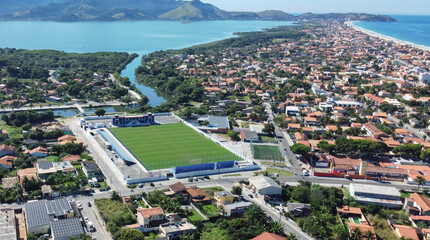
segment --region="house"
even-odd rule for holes
[[[244,130],[240,132],[240,136],[243,141],[248,142],[259,142],[259,138],[258,134],[254,131],[246,130]]]
[[[285,240],[285,237],[275,234],[267,232],[265,232],[256,237],[250,240]]]
[[[249,179],[250,185],[253,190],[261,195],[278,196],[282,195],[282,189],[272,178],[260,175],[260,176],[253,177]]]
[[[18,239],[17,234],[17,227],[15,213],[14,209],[8,208],[1,208],[0,211],[0,239],[5,240],[14,240]]]
[[[48,152],[46,148],[41,147],[37,147],[31,150],[28,150],[28,149],[23,153],[25,153],[33,157],[40,158],[46,157],[48,156]]]
[[[228,217],[229,216],[240,216],[245,212],[248,207],[252,205],[252,203],[250,202],[238,202],[236,203],[224,205],[224,209],[226,212]]]
[[[84,144],[82,143],[84,142],[80,139],[78,139],[74,136],[70,135],[64,135],[64,136],[57,138],[58,144],[59,145],[64,145],[68,143]]]
[[[359,184],[350,184],[349,191],[350,189],[350,195],[355,199],[357,203],[366,204],[375,204],[383,207],[392,208],[401,208],[402,206],[401,197],[400,193],[396,188],[392,187],[380,186],[376,188],[371,185]]]
[[[417,193],[412,193],[409,198],[405,198],[405,209],[409,211],[411,214],[416,215],[421,215],[430,216],[430,201],[428,198],[421,195]]]
[[[0,145],[0,157],[6,156],[7,155],[11,155],[13,156],[15,154],[14,149],[15,151],[15,147],[4,144]]]
[[[185,195],[186,191],[186,187],[180,182],[178,182],[169,186],[169,191],[165,192],[165,195],[172,198],[178,196],[183,197]]]
[[[79,155],[75,155],[69,154],[65,156],[60,160],[64,161],[68,161],[72,163],[73,164],[75,164],[81,161],[81,157]]]
[[[299,115],[300,111],[298,107],[294,106],[289,106],[285,107],[285,113],[288,115]]]
[[[362,129],[369,135],[376,138],[384,137],[388,137],[388,135],[383,132],[374,125],[375,124],[369,123],[365,123],[364,125],[363,123]]]
[[[7,169],[12,168],[13,164],[13,161],[17,159],[17,157],[7,155],[0,158],[0,167]]]
[[[60,219],[74,218],[74,213],[73,209],[69,203],[66,198],[60,198],[50,201],[46,200],[34,201],[30,201],[26,203],[24,208],[27,231],[28,233],[43,234],[48,233],[51,228],[51,222]]]
[[[65,173],[70,172],[75,172],[76,170],[71,163],[67,161],[65,162],[53,162],[41,161],[36,164],[36,166],[37,174],[39,178],[46,179],[49,175],[57,172],[61,172]]]
[[[42,193],[42,197],[43,197],[47,198],[52,196],[53,194],[52,187],[49,185],[42,185],[41,188]],[[59,196],[60,193],[59,192],[55,193]]]
[[[233,203],[233,194],[231,192],[225,191],[214,192],[214,198],[217,202],[218,205],[224,204],[229,204]]]
[[[287,206],[288,212],[294,216],[309,216],[311,212],[311,208],[310,204],[296,203],[287,203]]]
[[[5,189],[11,189],[16,187],[16,186],[19,182],[18,177],[10,177],[8,178],[2,178],[2,188]]]
[[[196,187],[191,187],[186,190],[189,195],[190,195],[191,199],[191,201],[195,202],[195,203],[199,202],[204,203],[210,201],[210,197],[205,194],[202,190]]]
[[[26,168],[24,169],[18,169],[17,171],[17,175],[20,182],[22,182],[26,176],[28,179],[32,178],[37,179],[37,169],[35,168]]]
[[[165,222],[163,210],[159,207],[155,207],[157,208],[141,208],[137,209],[137,221],[140,225],[145,227],[147,228],[157,226]]]
[[[343,218],[349,218],[350,220],[350,222],[354,222],[356,218],[361,224],[368,224],[368,223],[363,213],[362,212],[361,208],[353,207],[351,207],[346,205],[341,208],[337,208],[337,213]]]
[[[193,224],[186,222],[179,222],[175,223],[169,222],[171,223],[162,224],[160,225],[159,230],[162,236],[169,240],[181,239],[180,238],[183,233],[184,234],[190,234],[196,231],[197,231],[197,229]]]
[[[88,179],[97,178],[98,181],[103,181],[104,179],[103,175],[96,163],[92,162],[83,162],[81,163],[82,167],[82,170],[87,177]]]
[[[55,220],[51,222],[51,227],[52,239],[55,240],[67,240],[71,238],[78,239],[80,239],[81,235],[85,233],[81,222],[76,216],[75,218],[71,218],[65,219]]]
[[[419,236],[418,238],[417,230],[418,228],[408,226],[393,224],[394,232],[398,238],[404,237],[405,239],[412,240],[420,240]]]
[[[375,231],[373,227],[367,224],[361,224],[348,222],[347,225],[350,234],[351,233],[357,228],[361,231],[360,232],[365,234],[366,233],[369,231],[371,231],[376,237],[376,235]]]
[[[304,117],[304,121],[311,126],[316,126],[320,125],[319,121],[314,117]]]
[[[71,135],[64,135],[64,136],[57,138],[58,143],[60,143],[64,141],[66,141],[71,142],[76,140],[76,137]]]

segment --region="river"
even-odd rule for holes
[[[148,95],[150,106],[158,106],[166,100],[157,95],[155,90],[137,83],[134,74],[135,70],[140,64],[142,56],[151,52],[159,50],[178,49],[232,37],[234,32],[255,31],[283,25],[290,25],[292,22],[276,21],[207,21],[184,23],[169,21],[144,21],[122,22],[77,22],[69,23],[42,21],[1,21],[0,26],[0,48],[49,49],[81,53],[88,52],[111,51],[136,53],[140,55],[121,72],[122,76],[128,77],[132,83],[136,85],[143,94]]]

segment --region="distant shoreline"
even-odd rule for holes
[[[367,34],[373,37],[379,38],[387,41],[391,41],[396,43],[402,45],[410,46],[415,48],[420,49],[424,51],[430,51],[430,47],[418,44],[413,43],[408,41],[401,40],[396,38],[385,35],[369,30],[365,29],[354,24],[355,23],[359,21],[348,21],[344,24],[352,28],[357,31]]]

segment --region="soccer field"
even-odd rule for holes
[[[254,146],[253,144],[254,155],[254,159],[263,160],[267,160],[284,161],[284,159],[278,147],[276,146],[255,145]]]
[[[208,139],[194,130],[182,123],[159,125],[144,127],[112,128],[110,130],[143,164],[148,170],[162,169],[180,166],[192,165],[196,164],[227,161],[240,160],[239,157]]]

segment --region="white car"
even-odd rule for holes
[[[88,217],[84,217],[85,222],[88,222],[89,220],[89,218]]]
[[[305,169],[303,171],[303,175],[305,176],[309,176],[309,172]]]

